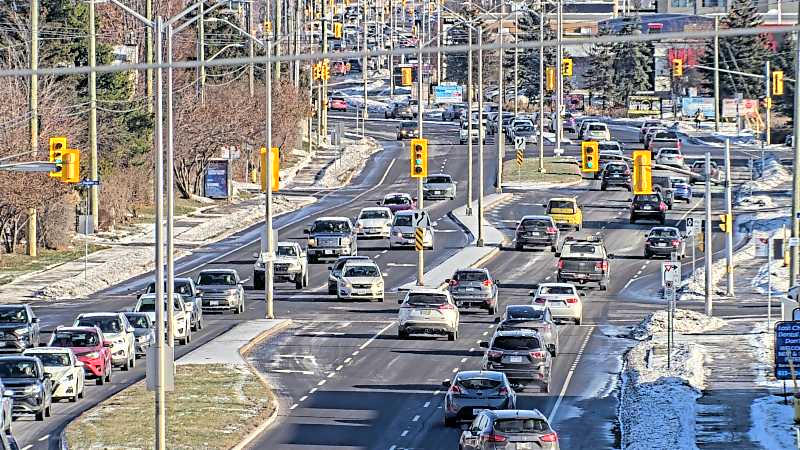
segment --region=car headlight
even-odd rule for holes
[[[41,386],[39,385],[29,385],[31,386],[26,386],[24,389],[24,393],[27,394],[36,394],[40,392],[41,392]]]
[[[92,359],[98,358],[100,356],[99,352],[93,352],[83,355],[87,358]]]
[[[148,342],[150,336],[144,335],[142,336],[137,337],[137,341],[140,343],[143,343]]]
[[[373,287],[378,289],[382,289],[384,285],[383,281],[381,280],[380,280],[375,283],[374,283]]]
[[[259,268],[263,268],[265,267],[265,263],[262,261],[257,261],[255,265],[255,266]]]
[[[19,336],[23,336],[29,334],[30,331],[29,328],[19,328],[14,330],[14,334],[15,334]]]
[[[308,246],[312,246],[312,247],[317,245],[316,240],[315,238],[309,238],[308,241]]]
[[[300,268],[299,264],[295,263],[291,263],[289,266],[289,270],[299,270]]]
[[[345,288],[350,289],[352,288],[352,283],[346,280],[342,280],[342,284]]]
[[[402,238],[402,233],[400,232],[396,232],[395,235],[398,238]]]
[[[345,237],[344,239],[343,237],[341,241],[343,245],[350,245],[351,241],[352,240],[348,237]]]
[[[226,291],[226,296],[229,298],[234,297],[237,295],[237,291],[235,289],[231,289],[231,290]]]
[[[119,338],[115,340],[114,339],[113,344],[118,345],[124,344],[125,342],[126,341],[122,338]]]

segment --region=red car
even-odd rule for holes
[[[348,103],[344,98],[340,97],[331,97],[329,104],[329,110],[347,111],[348,107]]]
[[[48,345],[58,347],[64,347],[72,349],[78,360],[82,362],[87,376],[96,378],[96,384],[102,385],[106,382],[111,382],[112,364],[110,348],[112,342],[105,340],[101,330],[96,327],[63,327],[59,326],[53,333]]]
[[[383,206],[389,208],[394,213],[398,211],[416,209],[416,199],[405,193],[390,193],[385,196],[382,201],[377,202],[378,206]]]

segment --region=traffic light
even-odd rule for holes
[[[339,39],[343,38],[342,37],[343,25],[342,23],[334,23],[333,26],[333,32],[334,38]]]
[[[564,76],[571,77],[573,74],[573,60],[570,58],[566,58],[562,59],[562,75]]]
[[[673,76],[675,77],[679,77],[683,76],[683,60],[679,58],[672,59]]]
[[[651,152],[648,150],[635,150],[633,153],[633,194],[650,194],[652,193]]]
[[[61,181],[67,183],[78,183],[80,180],[80,150],[76,149],[66,149],[62,152],[63,166]]]
[[[413,83],[413,77],[412,68],[408,67],[405,67],[401,69],[402,77],[402,83],[400,83],[404,86],[411,86]]]
[[[410,141],[411,157],[411,169],[410,176],[413,178],[420,178],[427,177],[427,147],[428,143],[427,139],[413,139]]]
[[[732,215],[725,214],[721,214],[719,218],[721,222],[719,226],[722,231],[726,233],[732,233]]]
[[[263,25],[264,33],[268,34],[272,33],[272,26],[271,21],[265,20]]]
[[[67,137],[53,137],[49,139],[49,162],[55,163],[56,167],[49,173],[49,177],[62,178],[63,174],[63,154],[67,147]]]
[[[329,62],[330,61],[326,60],[322,62],[322,79],[326,81],[330,79],[330,67]]]
[[[545,86],[547,90],[551,91],[555,91],[556,80],[555,71],[555,67],[546,67],[546,79]]]
[[[599,145],[597,141],[583,141],[581,144],[581,172],[599,172]]]
[[[320,78],[320,70],[319,65],[320,64],[316,63],[311,66],[312,76],[313,80],[319,80]]]
[[[279,184],[280,178],[279,174],[280,168],[280,156],[279,149],[276,147],[272,147],[270,154],[271,172],[271,181],[272,191],[275,192],[279,190]],[[267,185],[267,175],[266,171],[267,165],[267,154],[265,146],[260,148],[260,167],[261,165],[260,175],[261,187],[262,191],[266,191]]]
[[[784,79],[782,71],[772,71],[772,95],[779,96],[783,95],[784,90],[783,81]]]

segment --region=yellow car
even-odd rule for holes
[[[576,197],[564,197],[562,198],[551,198],[545,206],[546,212],[560,228],[573,228],[577,231],[581,230],[582,226],[582,213]]]

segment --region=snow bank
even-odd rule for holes
[[[758,178],[752,181],[745,183],[744,186],[748,186],[753,191],[771,190],[791,180],[791,175],[787,169],[776,159],[774,157],[770,157],[765,160],[764,166]]]
[[[792,403],[785,405],[781,398],[773,396],[759,398],[753,401],[750,408],[751,426],[748,434],[751,441],[759,443],[764,450],[784,450],[796,448]]]
[[[685,279],[682,283],[683,292],[680,297],[679,301],[694,299],[699,295],[704,295],[705,291],[705,267],[703,264],[695,269],[696,276]],[[755,247],[752,242],[748,242],[745,247],[734,253],[733,258],[733,265],[735,266],[744,261],[755,258]],[[712,287],[717,285],[726,275],[726,259],[722,258],[712,262]]]
[[[724,320],[714,317],[710,317],[704,314],[684,309],[675,309],[673,320],[673,328],[676,333],[699,333],[718,329],[725,324]],[[637,339],[642,340],[647,339],[654,335],[659,335],[667,332],[668,313],[664,309],[650,314],[632,329],[632,336]]]
[[[371,155],[383,149],[374,139],[367,137],[365,142],[347,145],[342,152],[340,158],[325,168],[322,175],[315,184],[316,187],[327,188],[331,188],[340,187],[349,183],[352,178],[361,172],[367,161]]]

